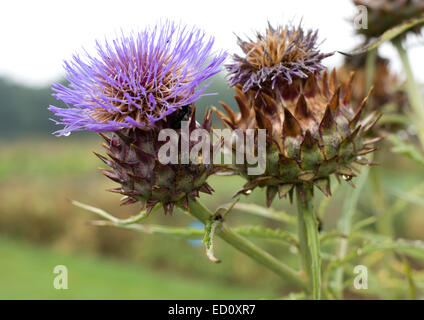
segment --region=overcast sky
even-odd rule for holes
[[[129,0],[91,0],[55,1],[46,0],[32,1],[3,1],[0,5],[0,76],[6,76],[23,83],[36,86],[45,85],[63,76],[62,64],[64,59],[69,59],[74,52],[78,52],[83,47],[88,49],[92,48],[95,40],[114,37],[122,30],[139,30],[164,18],[168,18],[200,27],[216,38],[216,49],[226,49],[229,53],[237,52],[238,48],[236,44],[234,33],[241,35],[253,35],[255,30],[264,30],[268,20],[275,24],[303,20],[305,26],[320,29],[320,39],[325,40],[322,46],[322,51],[350,50],[361,40],[353,35],[353,26],[349,19],[357,12],[350,0],[253,0],[236,1],[164,0],[133,1]],[[410,54],[414,64],[414,69],[423,69],[424,44],[418,47],[416,39]],[[396,52],[387,44],[382,51],[385,56],[397,58]],[[339,64],[341,60],[340,54],[326,60],[327,65]],[[416,73],[422,82],[424,80],[424,72]],[[399,63],[394,59],[393,68],[399,70]]]

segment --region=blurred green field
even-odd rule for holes
[[[57,250],[46,249],[23,242],[0,237],[0,254],[3,258],[0,267],[0,299],[250,299],[269,298],[273,297],[273,293],[265,288],[259,290],[220,283],[209,279],[194,280],[171,274],[163,271],[159,272],[149,268],[103,258],[84,255],[71,255],[61,253]],[[53,270],[56,265],[65,265],[68,269],[68,290],[58,290],[53,287],[54,274]]]

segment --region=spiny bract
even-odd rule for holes
[[[264,174],[259,176],[247,175],[247,165],[237,165],[236,170],[248,180],[239,193],[247,193],[258,186],[267,188],[267,201],[268,207],[278,192],[281,199],[288,193],[291,197],[295,185],[307,183],[315,185],[326,195],[330,195],[330,175],[334,174],[351,183],[351,178],[355,176],[355,164],[372,164],[363,156],[375,150],[373,144],[380,139],[365,138],[365,134],[369,131],[379,118],[378,114],[374,112],[362,117],[369,94],[358,107],[351,106],[350,101],[352,76],[348,84],[342,87],[338,83],[335,69],[329,76],[325,70],[321,77],[308,79],[301,92],[289,99],[280,100],[263,93],[257,96],[253,90],[243,94],[240,86],[236,87],[236,99],[240,109],[240,113],[236,114],[225,104],[221,103],[227,112],[227,116],[218,111],[220,118],[231,128],[236,129],[259,128],[267,130],[266,162],[266,170]]]
[[[181,154],[179,154],[179,163],[162,164],[159,160],[159,149],[167,142],[159,141],[159,130],[150,130],[129,129],[114,132],[111,136],[101,135],[107,141],[103,145],[108,157],[95,153],[111,169],[101,169],[105,176],[120,184],[119,188],[108,190],[124,195],[123,204],[128,204],[139,202],[146,205],[147,213],[157,204],[161,203],[166,213],[172,213],[175,204],[187,207],[188,197],[198,197],[199,192],[212,193],[212,188],[207,184],[206,179],[217,170],[213,165],[201,163],[201,154],[198,164],[181,164]],[[188,126],[189,132],[197,128],[202,128],[210,132],[211,124],[211,112],[207,112],[202,126],[196,123],[194,109]],[[177,130],[179,135],[177,149],[181,144],[181,130]],[[174,125],[163,123],[164,127]],[[193,144],[189,145],[190,150]]]

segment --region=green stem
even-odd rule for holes
[[[381,168],[377,167],[371,168],[369,173],[371,185],[373,189],[373,202],[375,210],[376,216],[378,217],[377,224],[377,229],[379,233],[388,236],[392,236],[394,232],[392,222],[392,217],[390,211],[391,210],[387,210],[385,202],[384,193],[382,182]],[[376,159],[377,163],[379,161]]]
[[[312,290],[313,299],[317,300],[320,299],[321,291],[321,261],[318,223],[314,211],[312,203],[312,192],[313,186],[309,184],[296,185],[297,196],[298,218],[298,231],[301,255],[305,272],[308,276],[309,284]]]
[[[400,39],[393,40],[393,42],[399,54],[406,76],[406,88],[410,103],[416,117],[416,127],[419,139],[424,149],[424,105],[421,93],[419,88],[415,80],[408,56],[406,51]]]
[[[305,282],[300,278],[300,273],[279,261],[274,257],[246,239],[233,231],[223,222],[220,227],[216,229],[216,235],[231,245],[256,261],[274,272],[286,280],[288,280],[302,288],[307,289]],[[199,202],[190,198],[189,203],[190,215],[196,218],[205,224],[213,215],[208,209]]]
[[[357,204],[359,199],[360,192],[364,186],[368,176],[369,171],[369,167],[363,167],[360,175],[357,180],[358,185],[353,191],[345,202],[343,207],[342,214],[341,218],[339,222],[339,231],[347,237],[350,235],[352,229],[353,217],[355,213]],[[339,298],[342,298],[343,292],[343,273],[344,271],[342,266],[335,271],[335,292]],[[338,259],[342,260],[346,256],[348,248],[348,238],[341,238],[338,250]],[[372,160],[372,156],[370,156],[370,161]]]
[[[366,89],[367,91],[371,88],[374,83],[376,64],[378,53],[378,51],[379,50],[375,49],[367,53],[366,62]]]
[[[370,172],[370,176],[373,188],[374,194],[373,200],[377,213],[380,218],[378,222],[379,230],[383,232],[388,235],[390,232],[390,217],[386,215],[385,204],[383,189],[381,183],[381,177],[380,173],[379,168],[375,167]],[[377,48],[367,53],[366,60],[366,90],[368,91],[374,83],[376,69],[376,65],[378,53],[378,49]]]

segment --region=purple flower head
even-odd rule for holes
[[[305,32],[300,25],[297,27],[289,26],[274,28],[269,24],[265,34],[257,33],[255,40],[248,39],[248,42],[238,38],[238,43],[244,54],[243,56],[233,55],[233,63],[227,65],[226,67],[229,74],[229,86],[240,85],[244,93],[250,90],[258,91],[265,87],[274,89],[275,86],[280,86],[290,85],[297,79],[306,79],[311,75],[315,75],[325,68],[320,61],[333,54],[331,53],[325,54],[320,52],[317,48],[318,32],[311,30]]]
[[[89,130],[97,132],[105,132],[137,127],[146,130],[151,129],[157,121],[194,102],[202,96],[209,83],[199,86],[202,82],[220,71],[220,67],[227,54],[221,52],[216,54],[212,52],[213,38],[207,38],[203,32],[195,28],[189,29],[185,26],[166,21],[152,28],[148,28],[139,33],[123,36],[110,42],[96,43],[97,55],[95,56],[85,53],[83,57],[74,54],[73,61],[65,61],[66,79],[69,83],[69,88],[57,82],[51,86],[55,97],[65,102],[68,108],[48,107],[60,120],[55,123],[66,126],[56,134],[60,135],[68,135],[73,131]]]

